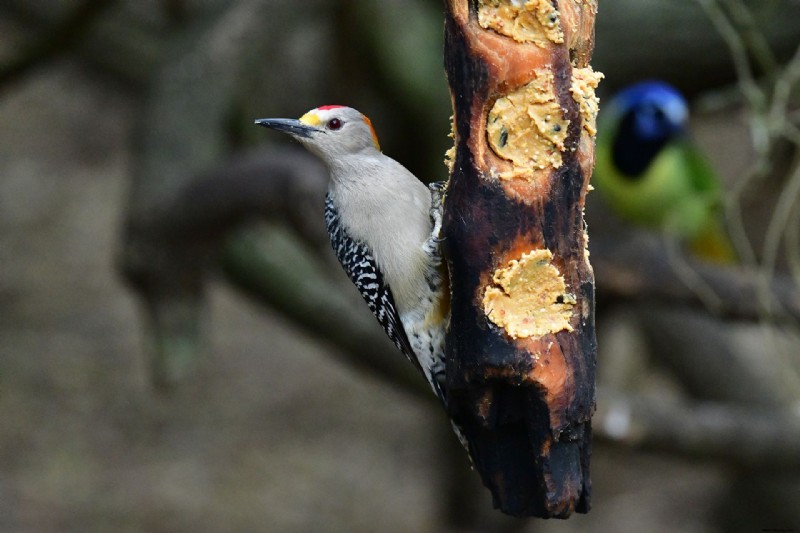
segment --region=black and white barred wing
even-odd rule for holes
[[[420,364],[413,350],[400,320],[390,288],[385,283],[371,252],[364,243],[351,238],[341,225],[338,214],[330,198],[326,196],[325,213],[325,221],[333,249],[343,268],[366,302],[368,306],[388,336],[416,367],[421,370]]]

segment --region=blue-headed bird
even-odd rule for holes
[[[702,259],[724,263],[735,262],[736,256],[721,217],[722,197],[721,185],[709,163],[693,143],[687,131],[689,110],[686,100],[676,89],[663,82],[647,81],[633,85],[617,94],[601,113],[597,141],[596,166],[592,182],[617,215],[630,223],[661,231],[685,244],[691,252]]]

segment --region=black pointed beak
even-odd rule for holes
[[[306,138],[311,136],[313,132],[317,131],[317,128],[306,124],[295,119],[271,118],[259,119],[255,121],[255,124],[279,131],[285,132],[294,136]]]

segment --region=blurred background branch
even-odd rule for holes
[[[683,455],[693,460],[711,461],[751,468],[770,470],[800,469],[800,418],[795,411],[765,411],[711,402],[700,402],[688,404],[644,397],[619,395],[609,391],[600,391],[594,429],[598,439],[643,449]]]
[[[58,54],[68,52],[76,43],[80,41],[91,28],[99,16],[103,14],[107,8],[113,5],[113,0],[85,0],[76,6],[48,28],[41,30],[40,34],[33,39],[31,43],[22,50],[19,56],[13,58],[6,64],[0,65],[0,87],[9,83],[23,75],[31,69],[51,59]],[[22,6],[12,6],[22,11]]]

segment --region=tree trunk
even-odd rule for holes
[[[447,377],[448,409],[466,436],[475,465],[500,510],[511,515],[567,518],[573,511],[587,512],[590,506],[589,460],[591,449],[590,419],[595,405],[594,381],[596,349],[594,321],[594,279],[588,259],[583,207],[594,158],[594,122],[598,104],[593,92],[600,77],[587,66],[592,51],[596,0],[529,0],[523,3],[500,0],[447,0],[445,62],[453,100],[455,151],[450,154],[451,174],[445,201],[444,234],[452,287],[452,318],[447,337]]]

